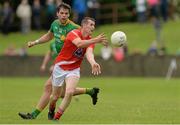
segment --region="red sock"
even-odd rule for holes
[[[56,103],[57,102],[51,102],[49,106],[49,112],[54,112],[55,111]]]
[[[59,120],[62,115],[64,111],[63,110],[59,108],[57,112],[55,113],[54,118],[55,120]]]

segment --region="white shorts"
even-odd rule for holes
[[[77,68],[73,70],[63,70],[60,66],[56,64],[54,67],[52,74],[52,85],[55,86],[62,86],[64,84],[65,78],[70,77],[68,76],[73,76],[80,77],[80,68]]]

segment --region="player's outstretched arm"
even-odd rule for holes
[[[74,45],[75,44],[78,48],[82,48],[87,47],[92,44],[98,43],[102,43],[105,47],[106,45],[107,47],[108,43],[106,36],[103,34],[98,35],[97,37],[87,40],[83,40],[80,38],[79,37],[75,39],[72,41]]]
[[[49,31],[48,32],[38,39],[34,41],[31,41],[27,43],[29,48],[30,47],[31,47],[35,45],[45,43],[51,40],[52,38],[53,40],[53,33]]]
[[[97,75],[101,74],[101,68],[99,64],[95,61],[93,52],[93,48],[89,47],[88,47],[86,51],[86,57],[92,68],[92,73],[93,75]]]

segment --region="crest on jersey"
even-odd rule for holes
[[[78,48],[74,53],[75,56],[79,58],[83,58],[83,53],[84,55],[83,51],[84,53],[84,49],[82,48]]]
[[[61,37],[60,35],[60,40],[63,41],[65,40],[65,36],[63,34]]]

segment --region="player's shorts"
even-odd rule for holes
[[[72,76],[80,77],[80,68],[77,68],[73,70],[63,70],[60,66],[56,64],[54,67],[52,74],[52,85],[55,86],[62,86],[64,84],[65,78]]]

